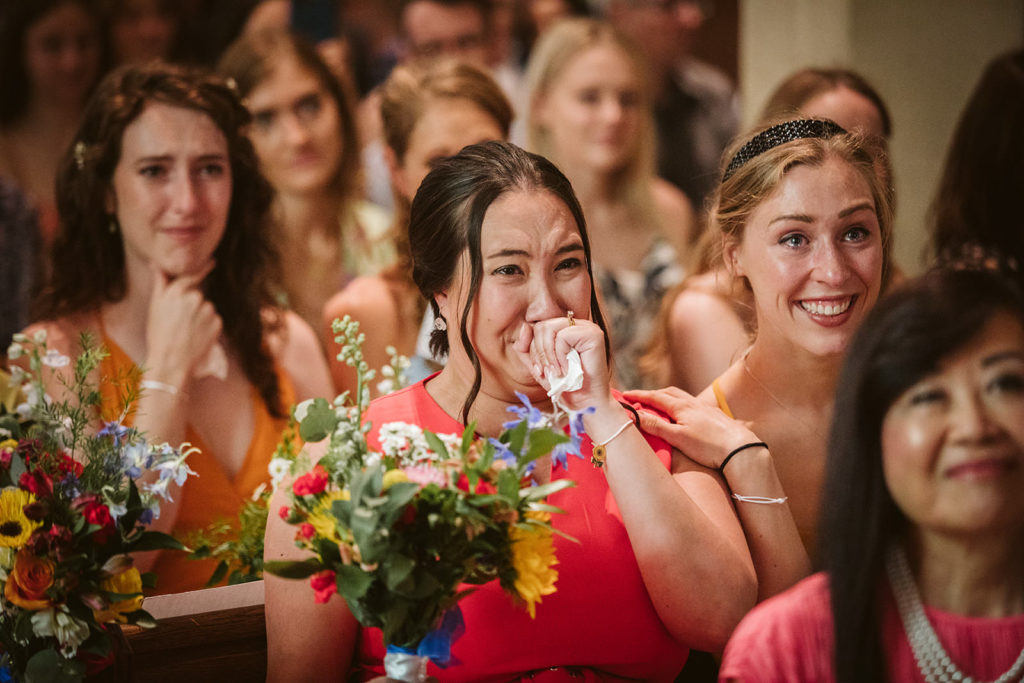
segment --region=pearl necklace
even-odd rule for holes
[[[894,547],[888,554],[886,560],[887,573],[895,598],[902,623],[918,667],[927,683],[980,683],[960,671],[947,654],[925,613],[904,550],[900,547]],[[1024,648],[1011,667],[992,683],[1009,683],[1013,681],[1024,681]]]

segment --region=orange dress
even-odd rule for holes
[[[199,475],[189,477],[185,485],[174,496],[180,496],[180,506],[172,534],[180,539],[215,522],[227,519],[237,526],[237,515],[244,501],[248,500],[260,484],[269,484],[268,466],[287,422],[287,418],[275,418],[269,412],[254,386],[251,390],[251,400],[254,417],[254,429],[243,465],[233,478],[227,473],[193,427],[186,424],[185,440],[201,450],[189,456],[187,463]],[[154,595],[203,589],[217,565],[216,560],[191,560],[185,552],[162,551],[153,569],[159,577]],[[137,389],[141,373],[130,357],[115,343],[104,335],[102,341],[110,354],[101,365],[101,386],[104,420],[115,419],[120,412],[121,399],[127,384]],[[295,393],[289,377],[277,368],[282,405],[289,406],[294,403]]]

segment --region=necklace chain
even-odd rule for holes
[[[980,683],[963,673],[950,658],[939,639],[926,615],[903,548],[898,546],[891,549],[886,558],[886,568],[906,635],[918,667],[927,683]],[[1009,683],[1013,681],[1024,681],[1024,647],[1012,666],[992,683]]]
[[[787,414],[795,421],[804,428],[818,436],[823,442],[827,442],[827,438],[823,433],[801,418],[775,395],[751,370],[748,363],[748,355],[744,354],[742,361],[743,367],[747,375]]]

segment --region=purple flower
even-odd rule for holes
[[[123,438],[128,434],[129,429],[116,421],[104,422],[104,427],[96,434],[99,436],[112,436],[115,448],[119,447]]]
[[[509,406],[507,410],[517,415],[520,419],[503,423],[503,429],[508,430],[515,427],[525,419],[529,429],[533,429],[544,426],[546,422],[545,416],[540,410],[533,406],[528,397],[520,392],[516,392],[516,395],[523,405],[521,406]]]
[[[585,432],[583,424],[583,415],[592,413],[596,410],[592,405],[580,411],[568,411],[569,417],[570,441],[556,445],[552,452],[552,459],[553,467],[562,467],[568,469],[567,455],[571,454],[583,459],[584,457],[581,451],[582,436]]]

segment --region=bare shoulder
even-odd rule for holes
[[[38,321],[26,328],[22,333],[30,338],[34,338],[41,333],[45,334],[46,343],[48,348],[56,350],[66,355],[76,355],[81,352],[82,348],[83,335],[87,336],[91,344],[99,344],[101,340],[100,331],[92,314],[79,313],[54,320]]]
[[[376,275],[359,277],[350,282],[345,288],[333,296],[325,305],[323,315],[325,329],[329,330],[331,322],[347,315],[359,323],[362,330],[390,330],[395,326],[400,314],[392,285],[386,278]],[[389,339],[394,334],[387,334]]]
[[[332,394],[328,370],[325,355],[314,331],[300,316],[290,311],[286,311],[281,314],[281,327],[271,334],[268,340],[268,345],[275,359],[293,381],[298,400],[320,396],[326,397]]]
[[[727,298],[718,293],[702,287],[687,286],[680,291],[672,303],[670,311],[670,325],[674,333],[701,330],[722,316],[736,317],[731,304]]]
[[[684,240],[683,245],[689,245],[695,237],[695,230],[696,218],[693,204],[683,192],[670,183],[660,178],[654,178],[651,189],[652,195],[659,219],[670,235],[680,234]]]

